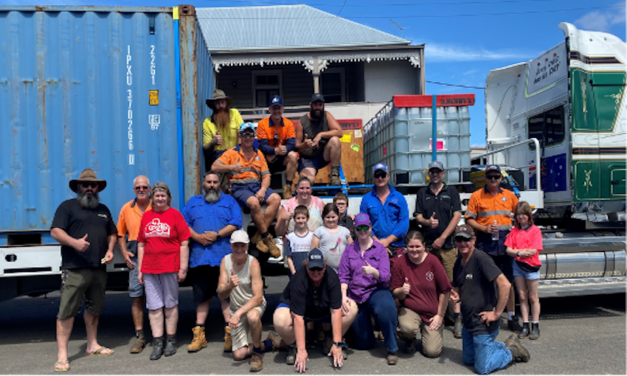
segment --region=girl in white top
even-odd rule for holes
[[[338,225],[339,211],[335,204],[331,203],[325,205],[322,214],[324,222],[324,226],[317,228],[314,232],[311,245],[311,249],[315,248],[319,248],[327,259],[327,265],[337,272],[345,247],[353,242],[350,231],[344,227]]]

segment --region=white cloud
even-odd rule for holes
[[[479,71],[472,69],[474,70],[470,70],[463,73],[465,75],[469,75],[477,73]]]
[[[607,10],[599,11],[593,11],[583,16],[574,22],[579,28],[592,31],[609,31],[610,27],[617,24],[625,23],[625,3],[618,3],[616,7],[613,7]]]
[[[514,60],[526,60],[536,56],[532,53],[526,54],[504,50],[498,50],[474,49],[467,47],[454,46],[435,43],[425,43],[425,60],[429,62],[449,62],[472,61]]]
[[[484,148],[486,147],[486,144],[472,144],[471,147]]]

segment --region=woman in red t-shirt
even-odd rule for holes
[[[410,231],[405,238],[407,253],[399,255],[393,264],[392,277],[390,287],[394,297],[402,301],[402,306],[399,311],[399,326],[406,343],[406,352],[411,353],[415,352],[414,341],[420,332],[424,356],[432,358],[438,357],[442,352],[443,320],[452,288],[445,270],[437,257],[426,252],[423,235],[417,231]]]
[[[505,242],[507,254],[513,257],[513,273],[519,296],[521,314],[523,318],[523,328],[517,337],[521,338],[538,339],[540,335],[539,326],[540,304],[538,290],[541,262],[537,253],[543,249],[541,230],[533,224],[533,216],[529,203],[522,201],[517,204],[515,211],[515,224]],[[531,304],[532,322],[531,329],[529,323],[529,301]]]
[[[175,209],[170,207],[171,195],[169,188],[163,183],[156,183],[151,192],[151,203],[152,210],[146,211],[142,217],[138,239],[138,261],[139,267],[138,280],[145,286],[146,305],[149,310],[149,318],[154,341],[150,360],[158,360],[163,354],[167,357],[176,354],[176,332],[178,320],[178,282],[182,282],[186,278],[189,257],[188,240],[190,236],[189,228],[182,214]],[[167,337],[164,350],[164,309],[165,311],[165,324]]]

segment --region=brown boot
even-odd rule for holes
[[[268,335],[267,339],[271,340],[272,344],[272,349],[264,349],[267,351],[271,351],[269,350],[276,351],[287,350],[288,347],[278,334],[278,333],[271,331]]]
[[[249,372],[258,372],[262,370],[263,368],[263,354],[253,351],[251,355],[250,366],[249,370],[251,371]]]
[[[339,169],[340,165],[332,165],[331,168],[329,176],[330,180],[330,185],[333,186],[340,186],[341,184]]]
[[[293,197],[292,192],[292,186],[286,184],[283,188],[283,199],[285,199],[287,200],[292,198]]]
[[[130,351],[131,354],[137,354],[141,353],[146,345],[145,337],[144,336],[143,332],[140,332],[136,334],[136,338],[135,342],[131,348]]]
[[[256,247],[260,252],[267,253],[269,250],[268,246],[264,243],[264,240],[263,240],[259,231],[257,231],[253,237],[252,236],[251,242],[255,244]]]
[[[263,241],[268,248],[271,256],[275,258],[277,258],[281,256],[281,251],[277,246],[271,234],[268,234],[263,240]]]
[[[225,326],[225,334],[224,341],[225,339],[224,348],[224,352],[231,352],[233,343],[232,342],[232,338],[230,329],[232,329],[228,326]]]
[[[195,326],[192,330],[193,334],[193,338],[192,342],[188,347],[188,352],[191,353],[197,352],[203,348],[207,347],[207,342],[205,334],[205,328],[200,326]]]

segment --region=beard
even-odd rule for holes
[[[220,188],[211,188],[205,189],[203,186],[204,200],[212,204],[216,202],[220,199],[221,195],[222,192],[221,192]]]
[[[99,199],[98,192],[94,192],[94,193],[90,195],[85,192],[81,193],[78,193],[77,198],[79,204],[82,208],[89,209],[95,209],[99,204]]]
[[[323,110],[316,110],[310,109],[310,113],[309,113],[311,118],[316,120],[320,120],[322,117]]]
[[[220,128],[227,128],[230,123],[230,110],[228,109],[222,109],[218,110],[214,110],[214,112],[213,116],[216,126]]]

